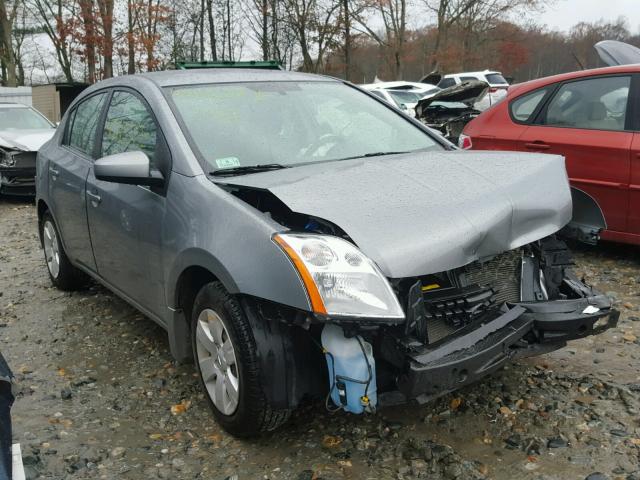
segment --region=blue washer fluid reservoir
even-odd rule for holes
[[[351,413],[360,414],[366,411],[374,411],[377,404],[377,393],[375,363],[372,351],[372,346],[359,336],[350,338],[345,338],[343,329],[336,325],[326,324],[323,329],[321,336],[321,340],[328,366],[331,399],[338,406]]]

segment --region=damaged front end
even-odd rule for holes
[[[465,81],[460,84],[444,89],[433,96],[422,100],[415,106],[416,118],[428,126],[438,131],[451,142],[457,144],[458,138],[467,124],[482,112],[473,106],[486,95],[489,87],[487,83],[479,81]]]
[[[5,147],[0,147],[0,194],[13,195],[24,195],[31,196],[35,194],[36,158],[38,152],[32,151],[27,151]]]
[[[562,347],[570,340],[600,333],[617,324],[619,312],[612,308],[611,300],[577,279],[571,270],[572,263],[570,253],[565,244],[552,236],[521,248],[475,262],[459,269],[415,279],[406,279],[395,282],[406,307],[406,322],[402,328],[386,328],[377,339],[379,358],[390,365],[398,374],[396,378],[397,389],[379,396],[381,403],[402,403],[412,399],[422,403],[473,382],[496,370],[512,359],[545,353]]]

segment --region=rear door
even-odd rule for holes
[[[534,123],[528,127],[520,139],[520,150],[558,154],[565,156],[568,174],[573,185],[583,190],[596,199],[603,211],[609,230],[621,232],[627,231],[627,214],[629,207],[630,149],[634,134],[632,117],[629,113],[632,75],[613,75],[574,80],[560,84],[538,114]]]
[[[162,318],[164,313],[163,274],[161,248],[162,224],[166,205],[165,188],[156,188],[102,181],[95,178],[92,167],[87,182],[88,222],[96,262],[99,275],[116,289],[148,311]],[[98,142],[98,157],[130,151],[142,151],[149,157],[152,168],[160,170],[168,183],[170,168],[170,158],[167,145],[150,108],[140,95],[133,91],[124,89],[114,91],[109,103]]]
[[[60,148],[49,150],[54,152],[49,160],[49,195],[52,205],[52,211],[61,234],[67,254],[75,263],[79,263],[94,271],[96,267],[91,247],[87,219],[87,207],[85,197],[85,183],[92,164],[96,145],[96,133],[102,110],[106,102],[107,94],[103,92],[92,95],[78,104],[70,114],[65,133]]]

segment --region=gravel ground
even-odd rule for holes
[[[22,445],[27,478],[60,479],[328,479],[537,479],[640,479],[640,330],[640,248],[609,245],[576,251],[577,272],[614,298],[622,313],[620,327],[595,338],[580,340],[552,354],[514,364],[482,382],[428,405],[386,409],[375,415],[328,414],[320,403],[301,407],[284,429],[253,441],[239,441],[225,434],[212,419],[191,365],[175,366],[169,353],[166,335],[158,326],[97,284],[81,292],[66,294],[51,288],[37,239],[35,207],[29,202],[0,199],[0,332],[2,351],[17,377],[19,393],[13,409],[14,439]]]

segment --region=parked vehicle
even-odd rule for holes
[[[180,362],[193,358],[216,421],[230,432],[243,437],[279,427],[304,397],[324,395],[339,408],[358,413],[414,399],[422,403],[482,378],[514,358],[561,348],[567,340],[597,333],[618,323],[609,299],[573,276],[569,251],[554,235],[571,220],[572,201],[562,158],[558,156],[463,152],[373,95],[337,79],[284,71],[218,69],[158,72],[114,78],[92,85],[73,103],[55,135],[38,153],[37,221],[52,284],[63,290],[79,287],[87,273],[167,329],[171,351]]]
[[[418,101],[424,98],[428,98],[438,93],[440,89],[432,85],[422,84],[415,82],[395,81],[397,82],[380,82],[369,84],[359,85],[359,87],[368,91],[392,105],[396,106],[411,116],[415,116],[415,107]]]
[[[459,136],[466,124],[476,117],[481,113],[475,107],[487,93],[488,86],[485,82],[477,81],[466,81],[460,84],[449,87],[419,101],[416,107],[416,118],[437,131],[451,142],[457,145]]]
[[[35,195],[36,154],[39,148],[52,137],[55,131],[55,126],[33,108],[18,103],[0,103],[0,194],[13,195]]]
[[[608,229],[601,235],[604,239],[640,245],[640,117],[637,100],[640,96],[640,65],[624,65],[569,73],[540,79],[513,86],[509,90],[506,101],[485,112],[466,126],[460,141],[461,146],[478,150],[513,150],[559,154],[565,157],[571,184],[583,190],[595,199],[603,210]]]
[[[471,81],[480,81],[489,84],[488,94],[475,104],[474,108],[480,111],[483,111],[496,104],[505,98],[509,85],[508,81],[502,76],[501,72],[486,70],[477,72],[467,72],[443,75],[436,73],[430,74],[421,79],[421,82],[437,85],[440,89],[446,89],[464,82]]]

